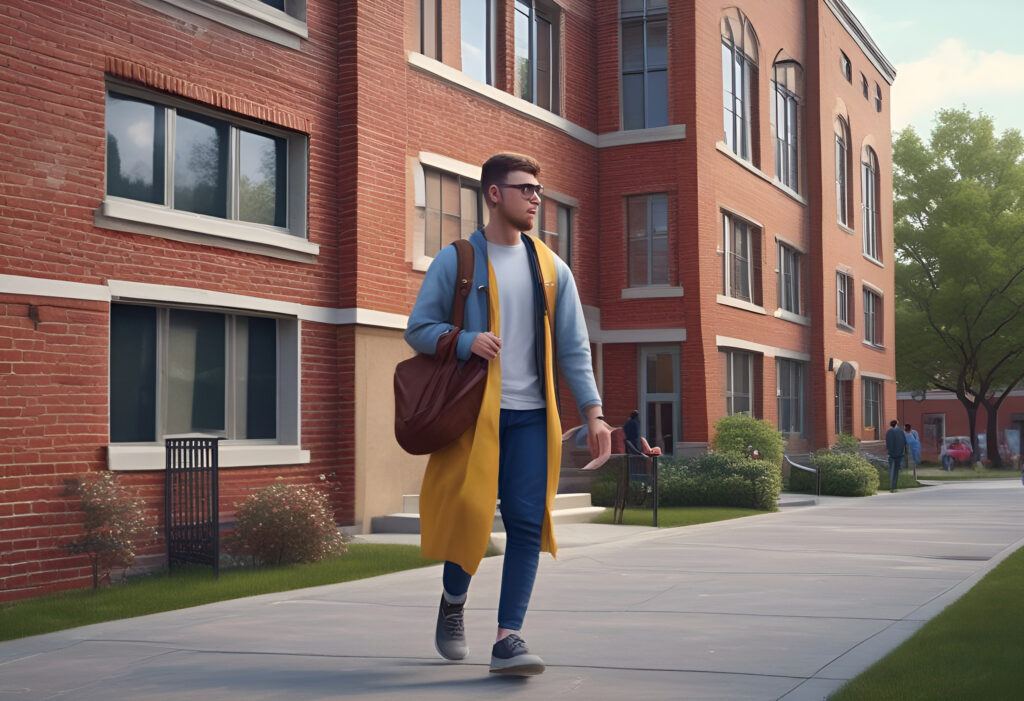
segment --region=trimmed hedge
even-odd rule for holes
[[[821,476],[821,493],[826,495],[843,496],[867,496],[875,494],[879,487],[879,472],[869,461],[858,455],[824,450],[812,455],[811,464],[819,469]],[[790,489],[794,491],[814,492],[814,474],[794,470],[790,475]]]
[[[681,459],[664,458],[659,461],[659,506],[734,506],[775,512],[781,488],[781,472],[778,466],[764,460],[756,460],[723,453],[710,453],[696,457]],[[599,506],[613,506],[616,488],[616,470],[607,470],[592,485],[592,503]],[[645,485],[632,482],[630,500],[636,499]]]
[[[760,454],[760,459],[781,467],[784,447],[784,441],[782,435],[776,428],[766,421],[754,418],[746,414],[738,414],[721,418],[715,425],[715,436],[711,445],[716,453],[726,453],[745,458],[749,455],[749,448],[757,449]]]

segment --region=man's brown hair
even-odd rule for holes
[[[487,160],[482,167],[481,176],[481,186],[485,196],[491,185],[504,183],[509,173],[515,171],[523,171],[537,177],[541,171],[539,163],[532,157],[520,154],[508,153],[495,154]]]

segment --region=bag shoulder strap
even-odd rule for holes
[[[472,288],[473,275],[475,262],[475,255],[472,244],[468,240],[460,239],[453,242],[457,255],[457,268],[456,283],[454,289],[454,298],[450,320],[452,324],[460,329],[464,327],[465,315],[465,306],[466,300]]]

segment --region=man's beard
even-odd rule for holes
[[[506,219],[520,231],[523,232],[531,231],[533,225],[528,214],[524,214],[519,217],[506,213]]]

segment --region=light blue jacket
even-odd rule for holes
[[[574,396],[581,416],[588,407],[602,403],[594,379],[588,334],[576,285],[570,269],[559,257],[553,255],[557,273],[557,292],[555,314],[555,335],[558,365]],[[434,354],[439,337],[454,328],[449,321],[453,299],[458,256],[453,246],[445,246],[429,266],[408,322],[405,338],[408,344],[419,353]],[[467,360],[471,353],[470,349],[477,335],[489,329],[487,240],[479,229],[468,239],[475,249],[474,280],[465,305],[465,328],[460,334],[457,344],[457,354],[460,360]]]

